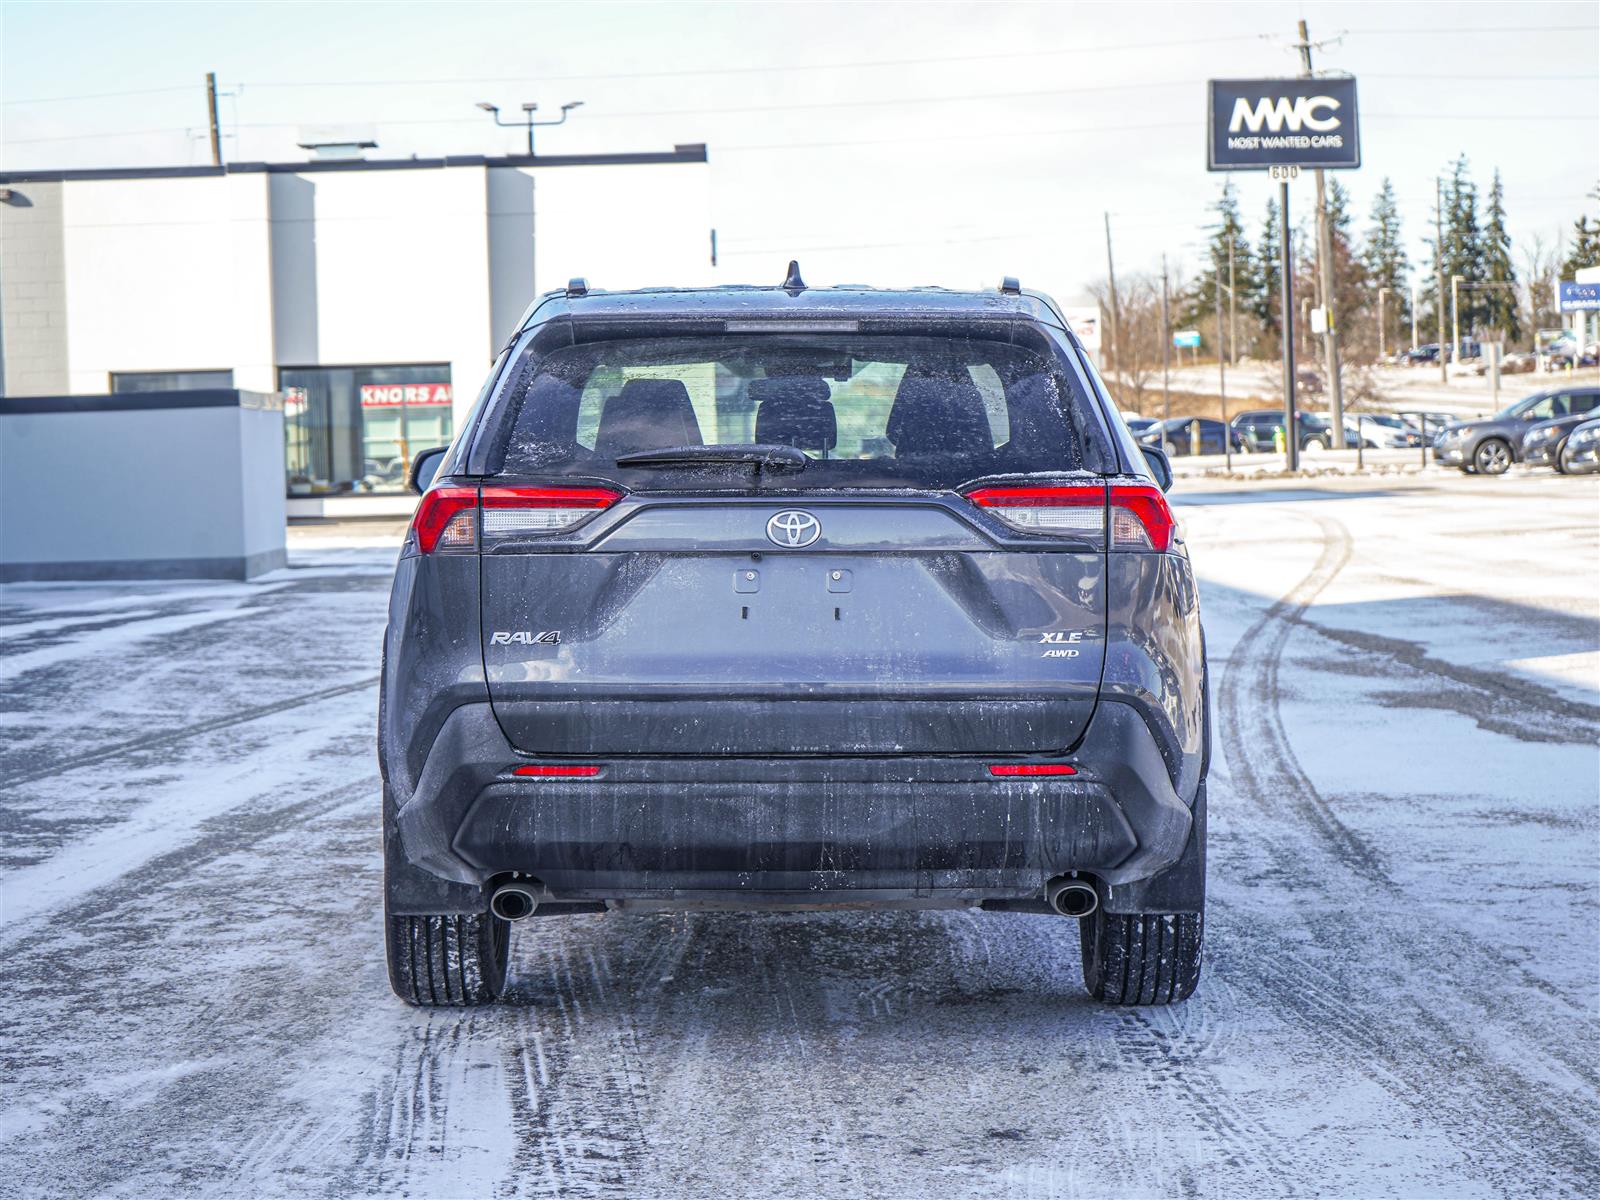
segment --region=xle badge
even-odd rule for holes
[[[1083,636],[1082,631],[1047,631],[1040,634],[1040,643],[1056,646],[1071,645],[1081,642]],[[1045,651],[1041,657],[1046,658],[1074,658],[1079,656],[1080,651],[1076,648],[1064,649],[1057,648]]]

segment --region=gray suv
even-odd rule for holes
[[[1093,366],[1052,301],[1007,281],[997,293],[805,287],[794,267],[783,287],[594,293],[578,280],[530,308],[449,450],[418,455],[412,482],[424,491],[396,569],[386,635],[379,721],[389,971],[395,992],[415,1005],[470,1005],[497,999],[506,979],[510,931],[567,914],[685,909],[974,908],[1077,920],[1087,989],[1108,1004],[1163,1004],[1191,995],[1201,962],[1208,732],[1203,634],[1188,554],[1163,492],[1172,479],[1164,456],[1135,445]]]

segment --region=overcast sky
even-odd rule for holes
[[[1381,177],[1393,176],[1413,244],[1431,215],[1434,174],[1464,151],[1484,191],[1495,166],[1504,173],[1514,237],[1564,240],[1600,176],[1600,8],[1593,1],[1532,3],[579,4],[309,4],[0,4],[3,169],[205,162],[203,73],[218,72],[228,158],[294,162],[300,125],[338,123],[371,125],[384,156],[518,152],[522,134],[494,128],[472,102],[489,99],[511,112],[530,99],[552,117],[563,101],[585,101],[567,125],[538,134],[544,153],[658,149],[695,141],[710,145],[712,189],[706,224],[718,228],[726,281],[776,281],[793,253],[811,282],[993,284],[1007,272],[1070,300],[1106,270],[1102,212],[1111,211],[1119,272],[1158,270],[1163,252],[1192,266],[1222,177],[1204,170],[1205,80],[1210,77],[1296,74],[1295,20],[1308,20],[1318,67],[1350,72],[1360,80],[1364,167],[1340,176],[1354,193],[1361,226]],[[1235,175],[1253,236],[1274,187],[1258,174]],[[618,170],[617,183],[650,205],[649,169]],[[540,237],[603,238],[604,229],[544,229]],[[1309,211],[1310,179],[1295,184],[1294,201]]]

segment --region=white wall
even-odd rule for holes
[[[274,199],[291,185],[305,192],[293,211],[273,209],[274,255],[297,237],[288,224],[306,221],[305,204],[314,212],[314,293],[289,287],[295,275],[279,267],[275,305],[280,326],[287,323],[286,308],[315,307],[315,322],[299,319],[314,331],[314,360],[286,356],[302,348],[280,343],[280,366],[449,363],[458,416],[466,411],[491,363],[486,171],[481,166],[443,169],[319,172],[277,178]]]
[[[0,422],[0,578],[134,577],[141,576],[234,577],[283,565],[285,542],[282,409],[273,398],[245,395],[240,406],[6,413]]]
[[[75,181],[63,187],[63,233],[68,331],[68,385],[73,394],[108,392],[110,372],[233,369],[235,387],[272,391],[276,386],[272,360],[270,264],[267,236],[267,183],[264,174],[216,177]]]

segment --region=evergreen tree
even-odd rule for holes
[[[1384,340],[1388,345],[1399,346],[1404,344],[1409,318],[1409,282],[1410,266],[1401,229],[1401,221],[1392,182],[1386,176],[1373,203],[1370,226],[1361,250],[1361,259],[1376,298],[1376,288],[1389,289],[1384,306],[1385,323]]]
[[[1373,303],[1366,267],[1355,251],[1350,193],[1336,178],[1330,178],[1327,194],[1327,204],[1332,248],[1334,292],[1333,305],[1342,343],[1347,354],[1355,358],[1370,358],[1376,351],[1376,337],[1369,311]]]
[[[1511,255],[1511,239],[1506,227],[1503,186],[1500,172],[1496,168],[1489,195],[1483,242],[1483,258],[1486,284],[1494,285],[1482,291],[1488,328],[1502,331],[1508,340],[1514,343],[1521,341],[1522,332],[1520,324],[1516,274]]]
[[[1600,219],[1591,221],[1586,214],[1580,216],[1574,223],[1573,241],[1566,258],[1561,267],[1560,279],[1571,280],[1577,270],[1600,265]],[[1600,185],[1588,195],[1593,199],[1600,200]]]
[[[1461,336],[1464,340],[1471,337],[1473,330],[1486,323],[1485,290],[1464,286],[1485,282],[1486,274],[1483,237],[1479,221],[1477,188],[1470,178],[1467,157],[1461,154],[1454,164],[1444,198],[1443,262],[1446,291],[1445,303],[1451,303],[1449,290],[1455,277],[1460,276],[1457,295]],[[1448,310],[1444,313],[1448,336],[1453,336],[1455,312]]]
[[[1250,292],[1246,294],[1241,288],[1241,301],[1249,294],[1247,309],[1261,327],[1266,343],[1264,354],[1277,354],[1276,342],[1280,331],[1279,311],[1281,303],[1281,282],[1279,211],[1276,203],[1269,199],[1254,255],[1256,267]]]
[[[1218,218],[1213,230],[1196,279],[1178,303],[1178,324],[1208,331],[1215,329],[1218,286],[1222,287],[1221,305],[1224,316],[1224,338],[1226,336],[1229,301],[1227,288],[1230,241],[1233,248],[1234,284],[1238,291],[1237,306],[1244,313],[1253,292],[1253,262],[1238,203],[1236,190],[1231,179],[1225,182],[1222,192],[1212,207]],[[1203,334],[1208,345],[1215,340],[1213,331]]]

